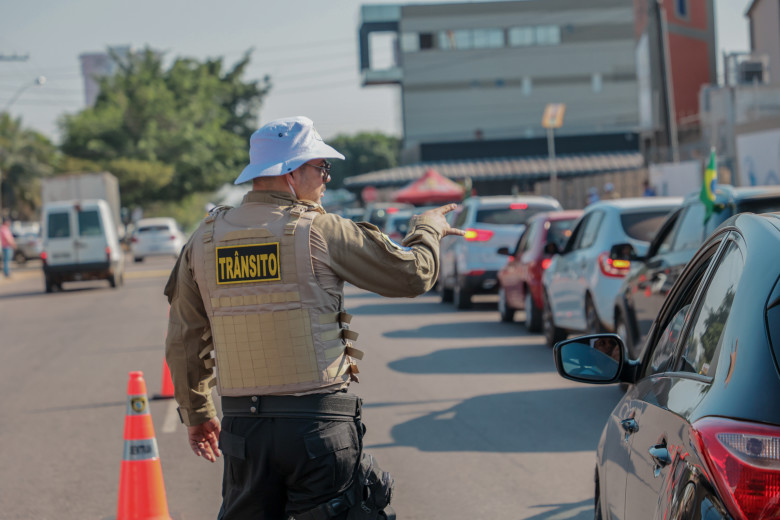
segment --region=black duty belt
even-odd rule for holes
[[[324,394],[312,394],[301,396],[245,396],[233,397],[225,396],[221,398],[223,416],[260,417],[321,417],[333,420],[350,420],[360,415],[362,400],[353,394],[340,392]]]

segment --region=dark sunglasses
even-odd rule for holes
[[[316,165],[308,163],[305,164],[309,166],[320,170],[322,177],[323,183],[327,183],[330,179],[331,163],[324,161],[323,165]]]

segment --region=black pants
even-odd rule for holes
[[[224,459],[223,488],[223,501],[218,520],[287,520],[288,516],[311,509],[343,493],[350,487],[359,452],[361,433],[355,420],[337,421],[293,418],[243,417],[224,417],[220,439],[220,446]],[[345,513],[334,518],[341,520],[347,518]]]

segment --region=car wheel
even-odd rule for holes
[[[457,309],[462,310],[471,308],[472,303],[471,298],[471,293],[467,289],[458,284],[457,283],[453,292],[453,302],[456,308]]]
[[[567,335],[566,331],[555,326],[552,312],[547,294],[545,294],[543,300],[542,326],[547,346],[551,348],[560,341],[566,339]]]
[[[500,287],[498,294],[498,308],[502,322],[513,322],[516,309],[510,307],[506,299],[506,292],[503,287]]]
[[[23,252],[17,250],[14,254],[13,258],[16,263],[20,265],[21,265],[25,264],[27,259],[26,258]]]
[[[117,278],[116,274],[112,274],[108,279],[109,284],[111,288],[116,288],[117,286]]]
[[[592,300],[591,296],[587,294],[585,304],[585,314],[587,330],[586,333],[593,334],[604,332],[604,329],[599,318]]]
[[[134,257],[134,262],[139,263],[143,262],[144,258],[142,257]]]
[[[526,315],[525,320],[525,326],[528,332],[540,332],[542,328],[542,310],[538,308],[535,304],[530,290],[526,290],[525,301],[525,311]]]
[[[451,288],[447,288],[442,282],[441,285],[441,302],[444,303],[451,303],[453,300],[453,291]]]
[[[48,293],[52,293],[54,290],[54,285],[49,277],[45,277],[45,292]]]

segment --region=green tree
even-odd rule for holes
[[[394,167],[399,164],[401,142],[399,138],[375,132],[361,132],[353,136],[339,135],[327,142],[345,156],[345,161],[333,161],[332,174],[332,183],[334,188],[341,187],[345,178],[365,173]]]
[[[118,65],[118,73],[100,80],[101,91],[94,106],[74,115],[64,117],[61,122],[64,137],[61,151],[70,156],[95,163],[118,177],[124,204],[144,204],[154,201],[177,201],[192,193],[212,190],[233,179],[237,171],[248,161],[247,142],[255,128],[261,103],[270,88],[270,80],[245,82],[241,79],[249,64],[251,51],[227,71],[221,57],[203,62],[187,58],[178,58],[166,69],[161,55],[150,49],[125,57],[112,56]]]
[[[31,220],[36,218],[36,211],[40,204],[40,178],[50,175],[55,171],[55,166],[60,159],[56,146],[41,134],[35,131],[23,128],[21,118],[14,119],[4,111],[0,116],[0,188],[2,213],[18,220]]]

